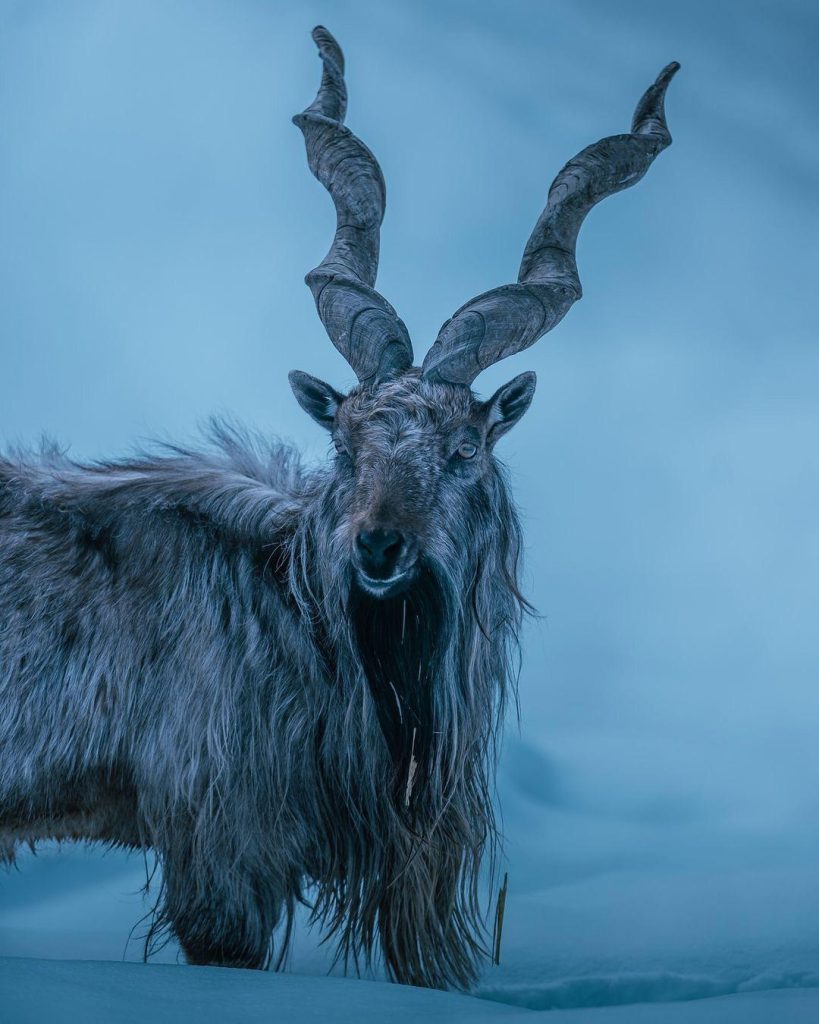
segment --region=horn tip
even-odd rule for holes
[[[656,80],[656,85],[662,87],[666,87],[674,76],[680,69],[681,65],[678,61],[672,61],[663,68]]]
[[[311,36],[317,47],[322,61],[328,58],[338,65],[340,71],[343,73],[344,69],[344,60],[342,51],[340,45],[330,31],[321,25],[317,25],[312,29]]]
[[[311,32],[311,36],[317,46],[321,46],[327,43],[336,43],[335,39],[326,27],[319,24],[314,27]]]
[[[664,109],[664,100],[669,83],[681,66],[679,62],[673,60],[663,68],[652,85],[645,92],[638,103],[633,116],[631,130],[633,134],[653,136],[661,140],[663,149],[672,142],[666,123]]]

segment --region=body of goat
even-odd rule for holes
[[[93,839],[156,851],[164,870],[157,924],[171,927],[191,962],[258,967],[271,955],[271,934],[282,923],[279,961],[286,951],[295,906],[309,888],[314,914],[355,964],[379,947],[391,977],[415,984],[468,986],[475,978],[483,945],[478,883],[482,855],[494,842],[492,767],[523,607],[517,581],[521,531],[494,445],[529,409],[536,376],[524,372],[481,402],[470,388],[482,368],[529,346],[558,323],[581,293],[574,253],[579,226],[595,202],[638,181],[671,139],[664,116],[664,93],[679,65],[669,64],[639,101],[629,133],[603,138],[577,155],[558,175],[524,253],[518,281],[478,295],[445,323],[418,369],[406,327],[375,285],[386,187],[375,157],[345,126],[344,58],[334,38],[321,26],[313,31],[323,66],[315,102],[294,119],[305,136],[309,166],[335,201],[338,225],[329,253],[306,277],[329,337],[354,369],[359,383],[347,396],[302,371],[289,375],[297,401],[332,437],[337,454],[329,468],[305,474],[288,448],[261,446],[235,431],[218,427],[210,453],[174,449],[128,462],[80,466],[53,453],[0,459],[0,856],[10,861],[19,842],[50,838]]]
[[[355,608],[333,549],[339,484],[333,472],[304,473],[287,447],[261,448],[235,432],[221,430],[210,454],[178,451],[130,463],[82,468],[56,455],[0,461],[0,850],[11,858],[15,843],[49,837],[91,839],[156,850],[164,870],[162,917],[178,935],[191,962],[260,966],[266,959],[271,933],[284,914],[288,924],[305,885],[315,885],[315,912],[340,937],[343,954],[369,956],[377,935],[393,976],[420,984],[467,983],[475,970],[477,909],[475,872],[492,827],[487,773],[518,609],[513,587],[518,531],[500,474],[489,488],[485,535],[458,546],[459,563],[429,586],[442,613],[433,637],[420,592],[378,604],[360,595]],[[428,709],[408,700],[406,729],[396,719],[392,733],[424,767],[416,793],[405,799],[410,762],[401,752],[393,762],[379,723],[394,720],[392,686],[403,695],[422,687],[436,694]],[[356,633],[376,624],[382,663],[391,665],[393,680],[364,674]],[[470,594],[466,606],[451,599],[461,592]]]

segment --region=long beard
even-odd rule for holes
[[[350,597],[351,621],[358,651],[393,768],[392,795],[397,808],[409,819],[414,819],[416,809],[423,801],[432,747],[436,743],[433,689],[449,641],[450,623],[449,605],[444,589],[432,571],[426,567],[406,592],[384,599],[373,598],[354,585]]]

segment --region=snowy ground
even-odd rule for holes
[[[577,813],[545,815],[554,833],[553,845],[530,838],[525,858],[520,850],[514,857],[520,891],[509,896],[502,967],[487,967],[475,998],[452,997],[327,976],[328,957],[305,927],[299,927],[288,971],[283,977],[174,967],[178,952],[171,944],[146,969],[140,963],[145,867],[140,857],[73,846],[44,846],[38,856],[21,856],[20,868],[0,878],[0,1019],[5,1024],[43,1019],[32,1009],[49,1003],[72,1008],[77,1020],[87,1020],[95,999],[110,1022],[137,1020],[134,1006],[145,1005],[149,986],[158,994],[151,1010],[156,1020],[180,1020],[178,1006],[206,1007],[196,1020],[227,1020],[218,1007],[242,1007],[236,1020],[266,1019],[272,1004],[281,1020],[309,1020],[304,1006],[334,1004],[334,1020],[356,1020],[363,1001],[375,1020],[460,1020],[518,1020],[540,1009],[554,1022],[765,1021],[819,1020],[819,947],[815,938],[817,899],[813,867],[758,857],[755,869],[668,861],[649,851],[652,829],[637,829],[631,840],[642,852],[642,862],[628,863],[637,856],[621,834],[619,856],[604,847],[602,826]],[[596,864],[582,854],[584,845],[599,851]],[[513,819],[520,809],[510,793],[507,807]],[[536,888],[537,868],[551,881]],[[574,844],[573,870],[568,870],[571,836]]]
[[[468,1022],[472,1024],[510,1024],[537,1019],[531,1011],[457,995],[374,982],[201,968],[50,960],[0,959],[0,996],[4,1024],[34,1024],[53,1019],[68,1024],[102,1021],[124,1024],[183,1024],[190,1021],[199,1024],[256,1024],[310,1024],[315,1021],[354,1024],[366,1019],[398,1024]],[[550,1012],[547,1019],[553,1024],[733,1024],[814,1023],[819,1017],[819,990],[789,990],[737,995],[693,1002]]]

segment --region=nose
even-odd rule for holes
[[[405,536],[397,530],[374,529],[358,532],[356,543],[360,564],[366,574],[375,579],[387,579],[395,574],[397,564],[406,546]]]

